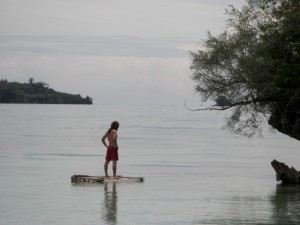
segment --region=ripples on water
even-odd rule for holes
[[[216,112],[191,112],[182,107],[136,107],[45,105],[9,105],[1,104],[0,109],[0,212],[1,224],[9,225],[26,224],[62,224],[66,225],[91,224],[204,224],[300,224],[300,193],[299,186],[282,186],[276,184],[274,171],[269,163],[275,158],[299,169],[300,165],[299,142],[278,133],[274,134],[265,133],[263,138],[248,139],[234,136],[220,129],[224,123],[224,115]],[[105,151],[100,139],[112,121],[118,119],[121,125],[119,130],[120,160],[118,164],[118,174],[129,176],[145,176],[145,183],[70,184],[70,176],[74,174],[102,175]]]

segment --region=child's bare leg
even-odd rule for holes
[[[109,162],[110,161],[106,160],[104,166],[105,176],[108,177],[108,166]]]
[[[117,167],[117,161],[115,160],[113,160],[113,167],[112,165],[113,172],[113,176],[116,177]]]

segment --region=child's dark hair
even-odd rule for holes
[[[108,129],[108,133],[112,132],[110,131],[114,129],[114,130],[118,130],[119,126],[119,123],[116,121],[115,121],[111,123],[111,126],[109,130]]]

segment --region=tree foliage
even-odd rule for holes
[[[196,82],[195,91],[200,93],[204,101],[211,99],[217,99],[223,96],[232,103],[228,105],[215,105],[208,108],[198,110],[222,110],[231,109],[232,113],[227,122],[226,126],[236,133],[252,136],[261,130],[263,117],[267,117],[270,125],[282,132],[300,140],[300,104],[298,104],[300,96],[300,0],[248,0],[246,5],[239,10],[232,6],[226,12],[228,16],[226,31],[217,36],[208,33],[208,37],[199,51],[191,53],[192,62],[191,67],[193,72],[192,79]],[[292,105],[296,107],[289,111],[291,115],[287,115],[287,109]],[[286,116],[290,118],[289,124],[285,124],[284,120]]]
[[[92,99],[88,95],[85,99],[78,94],[77,95],[58,92],[50,88],[49,89],[49,85],[43,82],[34,82],[34,78],[30,78],[28,83],[9,82],[9,81],[1,79],[0,82],[0,103],[32,103],[55,104],[92,104]]]

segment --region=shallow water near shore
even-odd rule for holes
[[[149,106],[145,107],[125,106],[40,105],[0,104],[0,224],[7,225],[32,224],[55,225],[118,224],[122,225],[145,224],[282,224],[300,224],[300,186],[279,186],[275,179],[275,173],[270,163],[274,158],[300,170],[300,142],[279,133],[264,133],[262,138],[247,138],[233,135],[222,129],[225,115],[219,112],[192,112],[181,106]],[[106,150],[101,143],[101,137],[114,119],[120,121],[119,138],[119,151],[118,174],[125,176],[138,176],[145,177],[145,182],[140,183],[72,184],[70,178],[73,174],[103,175],[103,165]]]

